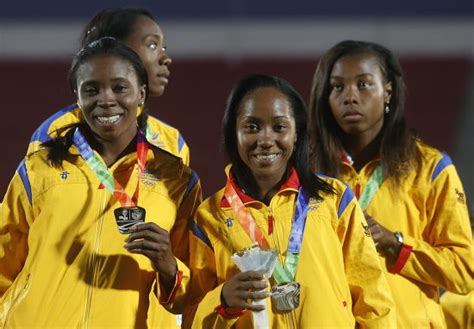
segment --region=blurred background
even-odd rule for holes
[[[375,41],[387,46],[399,56],[405,72],[408,88],[407,111],[410,126],[416,129],[424,141],[450,154],[464,182],[471,213],[474,209],[474,7],[473,0],[363,1],[340,0],[336,2],[307,0],[292,1],[268,0],[135,1],[89,0],[70,2],[55,0],[37,1],[11,1],[2,3],[0,15],[0,94],[2,101],[2,125],[0,137],[4,151],[0,165],[0,194],[4,193],[16,167],[23,157],[32,133],[43,120],[61,108],[76,101],[66,81],[67,71],[73,54],[78,50],[79,36],[83,26],[97,11],[107,7],[143,7],[152,11],[164,32],[169,53],[173,60],[170,81],[164,96],[150,101],[151,114],[180,129],[191,149],[191,166],[200,174],[205,197],[222,187],[225,181],[224,168],[226,160],[221,148],[220,126],[227,96],[233,84],[247,73],[266,73],[286,78],[308,99],[312,77],[320,55],[335,43],[347,39]]]

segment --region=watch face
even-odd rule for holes
[[[395,232],[394,235],[397,240],[398,243],[403,244],[404,242],[404,238],[402,233],[400,232]]]

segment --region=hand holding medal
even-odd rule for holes
[[[170,240],[169,236],[169,232],[160,227],[156,224],[152,222],[147,222],[149,223],[139,224],[134,226],[129,229],[129,234],[125,240],[126,244],[123,246],[131,253],[140,254],[145,256],[150,259],[152,265],[154,270],[159,273],[161,282],[168,292],[170,292],[174,284],[177,268],[176,260],[172,252]]]

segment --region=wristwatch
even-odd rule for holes
[[[397,242],[397,246],[395,247],[389,247],[386,249],[388,253],[389,253],[394,256],[397,257],[403,244],[404,244],[404,238],[402,232],[398,231],[396,231],[395,233],[394,231],[394,236]]]

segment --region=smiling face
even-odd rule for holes
[[[128,144],[135,136],[137,129],[136,125],[137,107],[145,98],[145,86],[139,86],[136,72],[130,62],[115,55],[98,55],[83,63],[78,69],[76,75],[76,94],[78,98],[77,102],[81,109],[86,122],[98,140],[123,144]]]
[[[363,53],[345,56],[336,61],[333,67],[330,78],[331,91],[329,97],[329,102],[333,116],[340,127],[347,134],[356,137],[364,136],[365,139],[372,140],[376,137],[382,128],[384,120],[384,109],[385,103],[390,101],[391,88],[391,84],[386,82],[380,67],[378,59],[372,54]]]
[[[296,133],[295,122],[292,109],[286,97],[280,92],[273,88],[258,88],[243,98],[239,107],[236,121],[237,147],[240,158],[250,170],[258,185],[263,180],[279,182],[285,172],[293,151],[296,138]]]
[[[158,24],[147,16],[139,16],[134,23],[133,32],[123,41],[139,55],[146,69],[148,77],[149,93],[154,96],[161,96],[164,92],[165,88],[168,83],[168,79],[170,74],[169,67],[171,63],[171,58],[166,54],[164,43],[164,36]]]

